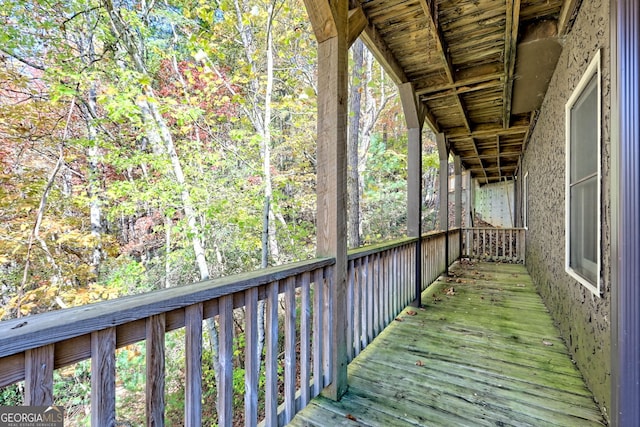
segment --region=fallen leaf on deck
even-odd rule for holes
[[[445,290],[445,294],[448,296],[454,296],[456,294],[455,291],[454,287],[450,287]]]
[[[346,418],[353,421],[357,421],[357,418],[354,416],[350,414],[346,414],[345,417]]]
[[[419,361],[416,361],[415,365],[420,366],[424,366],[424,364],[421,360],[417,360]]]
[[[398,317],[394,319],[395,321],[402,322],[403,320],[402,318]]]
[[[517,284],[516,287],[524,287],[527,285],[523,284]]]
[[[405,313],[410,316],[414,316],[418,314],[417,313],[416,311],[409,310]]]
[[[543,345],[548,346],[553,346],[553,343],[549,341],[545,340],[542,341]]]

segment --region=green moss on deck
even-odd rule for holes
[[[589,426],[606,424],[580,374],[572,362],[564,344],[523,265],[481,263],[477,264],[457,264],[451,269],[452,277],[441,277],[422,294],[423,309],[407,308],[349,366],[349,390],[339,403],[318,397],[293,420],[291,426],[509,426]]]

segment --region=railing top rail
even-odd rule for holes
[[[349,250],[348,255],[348,260],[350,261],[377,253],[403,246],[414,243],[419,239],[416,237],[406,237],[390,241]],[[446,231],[432,231],[424,234],[422,237],[424,239],[435,238],[446,234]],[[459,230],[458,228],[448,230],[451,232]]]
[[[34,348],[84,335],[92,332],[146,318],[157,314],[164,313],[239,292],[293,276],[335,264],[335,258],[319,258],[312,260],[299,262],[200,282],[185,286],[164,289],[66,309],[0,322],[0,357],[10,356]]]
[[[503,230],[507,230],[505,231],[512,230],[526,230],[525,228],[521,227],[490,227],[487,226],[483,227],[464,227],[461,229],[466,230],[498,230],[496,231]]]

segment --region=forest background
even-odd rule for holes
[[[34,0],[0,0],[0,321],[198,281],[314,257],[315,251],[316,44],[301,0]],[[406,128],[396,88],[359,40],[350,51],[349,132],[349,246],[356,247],[406,235]],[[142,386],[143,345],[119,350],[119,417],[135,425],[145,411],[134,404]],[[80,364],[55,375],[61,379],[57,397],[67,408],[72,425],[87,424],[87,366]],[[435,227],[437,155],[431,134],[424,141],[424,232]],[[180,376],[166,380],[176,397],[167,403],[167,420],[180,417]],[[0,391],[0,405],[20,404],[24,387],[19,384]],[[215,388],[215,365],[208,372],[211,390]],[[179,359],[182,351],[176,343],[174,359]]]

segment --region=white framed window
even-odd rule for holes
[[[600,279],[601,257],[600,239],[601,221],[600,215],[601,209],[601,93],[600,52],[598,51],[565,106],[566,121],[565,222],[566,252],[565,259],[565,268],[568,273],[597,296],[600,296]]]
[[[523,210],[523,228],[528,229],[529,202],[528,173],[529,172],[525,172],[523,179],[523,188],[522,186],[523,196],[522,208]]]

